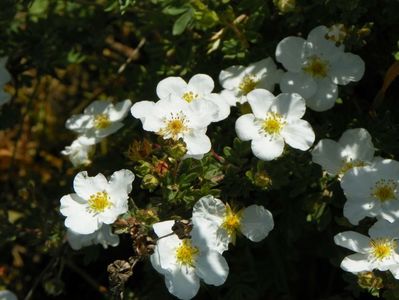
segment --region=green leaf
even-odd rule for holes
[[[173,26],[172,34],[175,35],[179,35],[183,33],[193,17],[193,11],[194,10],[190,9],[180,16],[175,22]]]
[[[164,14],[169,15],[179,15],[189,10],[190,8],[186,6],[180,7],[166,6],[162,11]]]

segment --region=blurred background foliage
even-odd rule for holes
[[[399,1],[393,0],[140,0],[1,0],[0,7],[0,55],[9,57],[7,66],[13,78],[7,89],[13,95],[12,102],[0,108],[0,285],[16,292],[21,299],[111,299],[106,266],[117,259],[127,259],[133,255],[132,238],[121,230],[121,245],[104,251],[99,245],[73,252],[65,242],[63,220],[59,212],[59,198],[72,191],[72,179],[78,171],[59,152],[75,138],[64,126],[65,120],[96,99],[133,100],[156,99],[155,86],[165,76],[181,76],[187,79],[197,73],[207,73],[216,81],[220,71],[234,64],[246,64],[274,55],[276,44],[288,35],[304,36],[317,25],[344,24],[350,30],[345,49],[360,55],[366,63],[366,74],[359,83],[340,88],[340,97],[334,109],[321,113],[308,111],[305,117],[313,126],[318,140],[325,137],[336,139],[348,128],[364,127],[371,133],[378,156],[399,159],[399,135],[398,76]],[[231,272],[226,283],[220,287],[202,286],[197,299],[365,299],[379,294],[389,299],[399,299],[399,283],[384,273],[364,274],[358,277],[339,270],[339,263],[347,252],[333,244],[333,235],[341,231],[354,229],[341,214],[345,199],[336,179],[324,176],[319,166],[312,164],[310,154],[287,149],[282,158],[271,162],[262,162],[253,157],[248,144],[235,139],[234,122],[246,106],[233,108],[230,118],[207,129],[213,141],[213,151],[201,161],[179,159],[181,150],[143,132],[139,121],[127,116],[124,128],[97,146],[92,165],[86,168],[92,176],[99,172],[108,175],[121,168],[131,168],[137,175],[132,194],[131,217],[145,224],[174,217],[190,218],[192,204],[203,195],[212,194],[240,206],[256,203],[266,206],[275,216],[275,228],[263,242],[255,244],[242,239],[227,254]],[[146,260],[137,264],[125,286],[124,299],[171,299],[162,279]],[[366,232],[371,220],[366,219],[360,225],[360,231]]]

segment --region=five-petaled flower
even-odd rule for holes
[[[76,175],[73,182],[75,193],[66,195],[61,198],[61,205],[60,212],[66,217],[65,226],[77,233],[82,234],[90,234],[100,229],[103,224],[111,224],[116,220],[118,216],[124,213],[128,210],[128,195],[132,189],[132,183],[134,179],[134,174],[129,170],[123,169],[113,173],[108,181],[101,173],[93,177],[88,176],[87,171],[82,171]]]
[[[328,28],[324,26],[318,26],[309,33],[307,40],[299,37],[286,37],[277,45],[276,52],[276,59],[288,70],[280,79],[280,88],[282,92],[298,93],[305,99],[308,107],[316,111],[324,111],[332,108],[338,95],[338,89],[337,85],[346,85],[353,81],[358,81],[362,78],[365,68],[363,60],[357,55],[350,53],[345,53],[342,46],[336,46],[335,41],[328,39],[330,32]]]
[[[94,101],[85,109],[83,114],[74,115],[66,121],[66,128],[74,131],[80,134],[81,143],[92,145],[99,142],[104,138],[120,129],[124,125],[121,121],[128,113],[129,109],[132,104],[129,99],[116,103],[115,105],[109,101],[101,100]]]
[[[310,124],[306,121],[301,119],[305,112],[306,108],[304,99],[300,95],[283,93],[276,97],[267,90],[257,89],[247,95],[248,101],[252,109],[252,113],[243,115],[237,119],[235,127],[238,137],[245,142],[251,140],[251,147],[255,156],[263,160],[272,160],[280,156],[284,149],[285,142],[292,147],[303,151],[309,149],[314,142],[315,136]]]
[[[153,228],[158,237],[157,244],[153,253],[150,258],[153,266],[157,271],[165,276],[165,283],[167,288],[170,293],[181,299],[191,299],[196,295],[199,289],[201,279],[207,284],[218,286],[224,283],[228,275],[229,269],[226,261],[222,255],[214,249],[208,248],[203,244],[201,240],[196,240],[193,235],[193,239],[179,239],[171,229],[175,221],[171,220],[153,224]],[[193,231],[197,230],[194,225]]]
[[[234,211],[229,204],[225,204],[220,200],[210,195],[203,197],[197,201],[193,208],[192,219],[193,224],[196,231],[192,231],[192,236],[198,240],[202,240],[210,249],[214,249],[221,253],[228,249],[229,242],[235,244],[237,233],[241,233],[253,242],[258,242],[264,239],[274,227],[274,223],[272,215],[269,211],[262,206],[256,205],[251,205],[238,211]]]
[[[94,150],[92,145],[85,144],[85,138],[80,137],[76,139],[75,139],[70,146],[66,146],[64,150],[60,152],[62,154],[69,157],[70,160],[74,167],[85,166],[89,165],[91,163],[90,156]]]

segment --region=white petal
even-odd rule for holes
[[[79,133],[80,133],[84,132],[93,127],[93,117],[89,115],[81,114],[77,115],[73,115],[66,121],[65,125],[67,129],[75,131]]]
[[[114,204],[118,206],[122,203],[126,203],[127,208],[127,201],[128,195],[132,189],[132,183],[135,177],[132,171],[125,169],[123,169],[118,171],[114,172],[110,178],[108,188],[107,186],[107,191]]]
[[[229,90],[225,89],[220,92],[220,96],[223,97],[224,101],[230,105],[231,106],[236,106],[236,104],[238,100],[234,93],[235,92],[233,92]]]
[[[200,285],[199,278],[192,270],[188,270],[181,268],[177,268],[168,273],[165,274],[165,283],[167,288],[170,293],[174,295],[180,299],[190,299],[194,297],[198,292]]]
[[[83,143],[84,143],[88,145],[93,144],[93,143],[87,141],[94,140],[94,144],[99,142],[104,138],[114,133],[120,129],[124,124],[120,122],[113,122],[115,123],[111,123],[108,127],[100,129],[94,128],[88,130],[84,132],[85,133],[81,136]],[[83,141],[84,138],[86,138],[86,141]]]
[[[333,41],[327,39],[326,36],[329,31],[328,27],[322,26],[318,26],[312,30],[309,34],[307,39],[309,47],[311,48],[309,55],[315,54],[320,57],[326,59],[330,61],[335,61],[339,58],[343,51],[343,47],[337,47]]]
[[[87,171],[82,171],[77,174],[74,179],[73,185],[75,191],[79,196],[87,201],[90,197],[92,195],[98,192],[106,190],[108,184],[107,180],[104,175],[100,173],[93,177],[88,176]]]
[[[244,236],[245,236],[249,239],[254,242],[258,242],[264,239],[274,227],[274,223],[272,215],[269,211],[262,206],[256,205],[251,205],[244,209],[242,216],[240,225],[240,229]]]
[[[230,112],[230,106],[228,101],[230,101],[231,100],[226,100],[225,96],[227,96],[225,92],[224,95],[218,94],[211,94],[206,98],[208,99],[217,106],[218,110],[217,115],[213,122],[218,122],[225,119],[229,116]]]
[[[131,108],[131,113],[133,116],[134,117],[140,119],[145,118],[151,115],[155,109],[155,103],[151,101],[141,101],[133,104],[133,105]]]
[[[188,85],[188,90],[192,91],[200,95],[206,95],[211,94],[214,88],[214,84],[213,80],[209,75],[203,74],[196,74],[189,80]]]
[[[298,94],[294,93],[295,94],[281,93],[276,98],[276,100],[272,107],[272,110],[282,115],[289,121],[299,119],[305,114],[306,108],[305,100]]]
[[[295,72],[299,72],[301,70],[303,62],[305,58],[304,54],[306,45],[306,41],[302,38],[296,37],[286,37],[277,45],[276,52],[276,60],[281,63],[282,63],[285,68],[289,71]]]
[[[152,225],[154,231],[158,237],[161,237],[169,234],[173,232],[172,229],[171,229],[175,222],[174,220],[166,220],[168,221],[164,221],[156,223]]]
[[[255,124],[255,116],[252,114],[246,114],[241,116],[236,120],[235,127],[236,132],[239,139],[243,141],[247,141],[258,138],[260,137],[259,133],[259,129]]]
[[[206,284],[218,286],[222,285],[225,281],[227,277],[229,272],[229,268],[227,263],[224,257],[219,253],[215,251],[211,250],[209,251],[201,252],[196,262],[195,271],[198,276],[203,279]]]
[[[317,164],[318,164],[326,171],[331,175],[337,175],[341,169],[343,165],[341,154],[342,147],[336,142],[332,140],[328,139],[321,139],[311,152],[312,156],[312,161]]]
[[[244,73],[245,67],[243,66],[236,65],[230,67],[225,70],[222,70],[219,75],[219,81],[223,88],[230,90],[235,90],[239,88],[239,85],[242,79],[245,75]]]
[[[333,107],[338,96],[338,89],[337,85],[332,82],[329,78],[326,78],[322,80],[317,80],[317,90],[315,94],[311,97],[306,99],[306,103],[308,107],[315,111],[322,112],[320,111],[325,111]]]
[[[334,236],[334,242],[338,245],[359,253],[367,254],[370,248],[370,238],[364,235],[357,232],[351,231],[347,231],[338,234]]]
[[[252,111],[256,118],[261,118],[261,119],[265,118],[266,114],[269,110],[271,105],[273,104],[275,100],[275,96],[270,92],[268,90],[260,89],[256,89],[247,94],[247,98],[252,110]]]
[[[371,271],[374,269],[373,268],[368,261],[367,256],[363,254],[359,254],[358,253],[347,256],[344,259],[341,263],[341,268],[346,271],[353,273],[357,273],[367,271]]]
[[[349,129],[345,131],[339,140],[339,144],[343,147],[342,155],[349,158],[353,160],[371,161],[373,159],[375,150],[373,145],[371,136],[366,129],[362,128],[358,128],[354,129]]]
[[[87,201],[86,200],[81,198],[76,194],[67,194],[69,195],[65,195],[60,199],[61,207],[60,205],[60,210],[61,214],[67,217],[75,214],[81,210],[85,210]]]
[[[302,72],[292,73],[294,72],[287,72],[282,75],[280,82],[280,88],[282,92],[287,93],[296,93],[300,94],[303,98],[310,98],[315,94],[317,89],[317,85],[314,79],[306,73]]]
[[[111,102],[107,100],[97,100],[93,102],[90,105],[85,108],[84,113],[84,114],[89,115],[96,115],[105,113],[108,114],[108,112],[111,106]]]
[[[280,156],[282,153],[284,149],[284,139],[280,136],[276,136],[272,138],[267,137],[263,137],[256,139],[252,140],[251,147],[253,154],[258,158],[262,160],[270,161]]]
[[[209,152],[211,148],[211,142],[209,138],[205,133],[194,131],[193,131],[188,134],[184,135],[183,139],[186,144],[187,148],[187,154],[192,155],[197,155],[204,154]]]
[[[391,237],[397,239],[399,238],[399,221],[396,220],[396,221],[392,223],[386,220],[382,219],[380,220],[379,220],[371,226],[368,232],[371,238],[375,239],[376,238],[387,237]]]
[[[336,84],[345,85],[353,81],[359,81],[363,77],[365,70],[365,64],[361,57],[357,55],[350,53],[343,53],[340,57],[338,61],[337,61],[331,66],[330,75],[332,81]]]
[[[157,94],[160,99],[169,99],[172,95],[174,96],[181,97],[184,93],[186,89],[187,85],[187,83],[180,77],[167,77],[159,82],[157,86],[156,91]]]
[[[192,214],[192,219],[201,218],[214,223],[219,226],[222,223],[224,215],[226,214],[226,208],[224,203],[220,200],[216,198],[211,195],[208,195],[201,198],[197,201],[193,207]]]
[[[180,246],[182,242],[178,238],[176,235],[169,235],[171,236],[160,237],[158,240],[151,259],[154,267],[159,272],[163,274],[167,271],[175,268],[179,266],[176,260],[176,249]]]
[[[109,117],[111,122],[119,121],[126,117],[127,113],[128,115],[129,110],[132,105],[132,102],[128,99],[125,100],[117,103],[113,106],[111,108],[109,111]]]
[[[388,268],[389,270],[392,274],[395,279],[399,279],[399,264],[394,264],[396,265],[391,266]]]
[[[390,222],[393,222],[399,218],[399,200],[398,198],[394,199],[396,200],[388,201],[381,203],[381,213],[380,211],[381,217]]]
[[[12,292],[8,290],[4,290],[0,291],[0,299],[3,300],[18,300],[15,294]]]
[[[354,168],[347,171],[344,175],[341,180],[341,186],[344,191],[346,197],[349,199],[355,198],[372,200],[373,199],[370,195],[370,191],[374,186],[375,181],[379,180],[377,173],[373,168],[367,166],[360,168]]]
[[[353,201],[349,199],[348,199],[346,203],[344,205],[343,211],[343,215],[348,219],[350,223],[354,225],[358,225],[359,221],[366,217],[367,216],[373,217],[377,215],[378,210],[375,205],[375,201],[362,201],[362,198],[358,201]]]
[[[304,151],[308,149],[312,146],[315,139],[315,135],[313,130],[311,126],[306,120],[299,119],[291,122],[284,127],[281,133],[286,143],[292,147]]]

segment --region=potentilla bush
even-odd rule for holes
[[[392,0],[317,1],[273,0],[202,0],[10,1],[0,3],[0,35],[4,41],[0,46],[0,166],[1,170],[0,235],[0,299],[255,299],[398,299],[399,287],[399,142],[399,110],[397,104],[398,48],[399,31],[397,15],[399,2]]]

